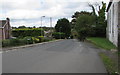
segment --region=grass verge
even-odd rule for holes
[[[119,75],[115,73],[118,72],[118,65],[115,61],[115,60],[112,59],[114,58],[108,57],[110,56],[105,53],[100,53],[100,56],[107,70],[110,74],[111,75]],[[106,38],[96,37],[89,37],[88,36],[87,41],[89,41],[94,44],[98,47],[106,50],[117,49],[117,47],[107,39]],[[118,55],[120,55],[119,53]],[[116,54],[117,56],[117,53]]]
[[[97,46],[104,49],[109,50],[113,49],[117,49],[116,46],[111,43],[108,39],[99,37],[88,37],[87,40],[93,43]]]
[[[119,74],[115,74],[118,73],[118,68],[115,62],[111,60],[108,56],[103,53],[100,53],[100,55],[102,59],[107,70],[110,74],[111,75],[117,75]]]

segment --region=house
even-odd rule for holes
[[[52,37],[53,30],[48,30],[43,32],[46,34],[43,36],[48,37]]]
[[[107,29],[106,27],[107,33],[107,37],[111,42],[117,46],[118,46],[118,29],[120,26],[120,1],[116,1],[116,3],[114,0],[110,0],[110,1],[107,8]]]
[[[10,34],[11,30],[10,23],[10,19],[8,18],[5,19],[7,20],[0,20],[0,40],[8,39],[12,36]]]

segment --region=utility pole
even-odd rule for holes
[[[42,35],[42,18],[46,16],[41,16],[41,37]]]
[[[50,17],[50,26],[51,30],[50,28],[51,36],[52,38],[52,17]]]

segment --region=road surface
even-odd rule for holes
[[[45,44],[37,45],[32,47],[24,48],[16,50],[5,52],[2,55],[3,61],[2,63],[3,73],[106,73],[106,70],[102,61],[100,58],[99,54],[98,54],[100,50],[92,45],[92,44],[87,43],[83,42],[78,42],[77,40],[71,39],[69,40],[65,40],[54,42],[49,43]]]

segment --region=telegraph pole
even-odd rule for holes
[[[42,35],[42,18],[46,16],[41,16],[41,37]]]
[[[52,17],[50,17],[50,26],[51,30],[50,28],[51,36],[52,38]]]

